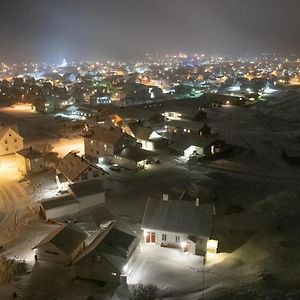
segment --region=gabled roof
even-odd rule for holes
[[[111,127],[112,128],[106,128],[98,126],[94,126],[96,127],[92,127],[92,128],[89,135],[87,135],[88,138],[105,143],[112,145],[116,144],[120,139],[126,136],[127,137],[133,139],[133,137],[132,137],[127,134],[122,132],[123,131],[119,128],[115,128]]]
[[[18,126],[16,124],[8,125],[7,126],[2,124],[0,124],[0,139],[6,134],[9,129],[13,130],[13,131],[23,139],[20,135],[18,128]]]
[[[207,212],[207,207],[201,206],[196,206],[194,202],[190,201],[174,200],[163,201],[163,200],[155,198],[149,198],[146,207],[142,223],[142,229],[157,230],[195,236],[204,236],[209,237],[212,229],[212,208],[210,213]]]
[[[169,127],[173,127],[185,129],[189,129],[194,131],[198,131],[202,129],[207,125],[206,122],[193,121],[189,120],[173,120],[166,122],[166,124]]]
[[[90,162],[86,159],[77,155],[76,153],[70,152],[64,157],[65,158],[60,159],[56,167],[56,169],[64,175],[69,181],[73,181],[79,177],[80,175],[91,167],[95,168],[104,173],[108,173],[101,168],[94,164]]]
[[[104,192],[103,183],[102,181],[98,179],[93,179],[95,180],[91,180],[74,183],[69,185],[69,190],[78,198],[91,195],[100,193]]]
[[[177,134],[172,137],[172,138],[174,142],[168,146],[170,148],[183,151],[187,149],[191,146],[195,146],[203,148],[205,148],[209,146],[218,141],[218,140],[217,136],[210,135],[208,137],[197,135],[198,136],[186,134]]]
[[[154,153],[140,148],[132,147],[128,147],[123,149],[119,152],[115,154],[117,155],[124,158],[137,162],[141,161],[154,157],[155,154]]]
[[[42,156],[41,152],[34,150],[30,148],[25,148],[21,150],[16,153],[26,158],[30,159],[34,159],[42,157]]]
[[[71,223],[60,226],[58,229],[57,229],[52,232],[48,235],[36,245],[33,249],[39,248],[40,247],[48,243],[51,243],[66,254],[70,254],[81,244],[85,241],[88,235],[83,231],[75,224]]]
[[[105,258],[108,262],[121,273],[124,266],[132,255],[133,251],[130,252],[129,250],[133,249],[138,245],[138,240],[135,236],[125,232],[117,228],[116,223],[112,223],[104,232],[101,232],[94,240],[81,254],[74,262],[74,264],[76,263],[94,251],[96,256],[100,255]]]
[[[148,140],[150,137],[153,131],[153,129],[149,127],[145,127],[143,126],[138,122],[135,122],[127,124],[128,127],[134,136],[136,138],[142,140]]]
[[[69,205],[77,203],[79,204],[79,202],[74,196],[69,194],[69,195],[58,197],[46,199],[44,200],[40,203],[44,210],[47,210]]]

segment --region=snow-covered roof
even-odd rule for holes
[[[130,258],[138,244],[138,240],[135,236],[124,231],[118,228],[117,223],[114,222],[104,231],[99,234],[93,241],[90,245],[85,248],[85,249],[74,262],[74,264],[76,263],[92,252],[96,252],[96,256],[100,255],[106,259],[110,264],[121,273],[124,266]]]
[[[127,125],[134,136],[135,138],[143,140],[148,140],[150,137],[153,131],[153,129],[149,127],[145,127],[143,126],[138,122],[133,122],[135,123],[131,123],[127,124]]]
[[[62,251],[67,254],[71,254],[75,249],[85,241],[88,235],[81,229],[75,224],[71,223],[64,225],[61,226],[57,229],[52,232],[48,235],[36,245],[33,249],[35,249],[45,245],[48,243],[50,243],[54,245]]]
[[[84,172],[91,167],[92,167],[99,170],[104,173],[108,173],[101,168],[94,164],[90,162],[86,159],[77,155],[76,153],[70,152],[64,157],[64,158],[60,159],[56,167],[57,170],[65,176],[68,180],[72,182],[76,179]]]
[[[75,203],[78,203],[78,199],[77,201],[74,196],[69,194],[69,195],[58,197],[46,199],[44,200],[40,203],[43,209],[46,210],[47,210],[60,207],[65,206],[71,205]]]
[[[102,181],[98,179],[93,179],[95,180],[81,181],[83,182],[74,183],[69,185],[69,189],[74,196],[78,198],[96,194],[104,192],[103,183]]]
[[[10,125],[6,125],[0,124],[0,139],[6,134],[9,129],[13,130],[14,132],[22,138],[19,133],[18,126],[15,124]]]
[[[128,147],[123,149],[119,152],[115,154],[117,155],[124,158],[137,162],[145,160],[151,158],[155,155],[154,153],[140,148],[130,147]]]
[[[187,120],[171,120],[167,122],[166,121],[166,126],[171,127],[186,129],[188,129],[194,131],[198,131],[202,129],[207,125],[206,122],[193,121]]]
[[[217,137],[211,135],[207,137],[198,135],[191,135],[185,134],[179,135],[181,134],[175,134],[177,135],[173,135],[171,139],[175,140],[174,141],[173,143],[169,145],[170,148],[183,151],[187,149],[191,146],[195,146],[203,148],[205,148],[209,146],[218,141]]]
[[[212,218],[213,206],[210,211],[206,208],[208,204],[197,206],[192,201],[172,200],[165,201],[157,198],[149,198],[146,207],[142,223],[142,229],[157,230],[195,236],[202,236],[209,237],[212,229]]]
[[[129,138],[133,139],[134,138],[130,136],[125,133],[123,133],[121,129],[112,127],[110,128],[105,128],[100,126],[99,126],[92,127],[90,134],[87,137],[94,140],[113,145],[119,141],[122,137],[126,136]]]
[[[30,159],[34,159],[42,157],[42,156],[41,152],[35,150],[31,148],[25,148],[21,150],[16,153],[26,158]]]

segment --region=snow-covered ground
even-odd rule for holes
[[[179,197],[184,190],[193,197],[198,193],[216,196],[216,215],[213,236],[219,240],[219,254],[208,256],[204,267],[201,258],[182,254],[176,250],[143,244],[132,274],[129,279],[130,286],[139,283],[157,285],[161,296],[166,299],[267,299],[299,299],[300,279],[300,217],[300,168],[286,164],[280,157],[281,147],[299,147],[299,122],[294,118],[300,110],[300,103],[293,98],[282,101],[285,107],[291,106],[280,117],[280,106],[264,103],[256,107],[247,108],[229,107],[208,109],[208,124],[228,142],[243,147],[248,150],[233,153],[219,160],[195,164],[187,168],[185,164],[166,153],[161,156],[161,164],[152,166],[136,173],[131,171],[112,172],[107,178],[107,201],[104,206],[82,213],[78,218],[79,222],[100,223],[110,218],[120,218],[140,235],[140,225],[148,196],[159,196],[167,192],[171,197]],[[109,286],[101,287],[94,283],[75,280],[71,269],[41,262],[34,266],[32,247],[55,227],[35,216],[25,206],[27,196],[32,201],[32,195],[27,193],[26,182],[18,183],[19,177],[11,168],[10,179],[1,177],[1,188],[0,206],[18,202],[26,212],[26,216],[18,229],[15,237],[5,246],[4,251],[0,253],[10,257],[18,256],[25,260],[31,273],[23,276],[0,288],[0,299],[10,299],[14,290],[25,299],[85,299],[92,294],[96,299],[127,299],[129,294],[128,287]],[[16,116],[10,112],[0,110],[0,117],[4,116],[8,121],[16,120],[21,126],[26,140],[40,142],[41,137],[59,146],[61,156],[69,151],[61,141],[71,141],[71,148],[80,145],[80,141],[76,137],[68,138],[51,129],[61,126],[51,116],[42,116],[30,113]],[[48,133],[45,138],[41,129],[32,136],[31,125],[40,123],[43,118],[52,122]],[[37,189],[42,193],[46,184],[48,188],[46,173],[35,179]],[[14,208],[2,207],[9,210],[10,221],[14,219]],[[231,212],[227,209],[234,205],[240,208],[240,212]],[[0,223],[3,218],[0,211]],[[289,110],[292,116],[289,120]]]

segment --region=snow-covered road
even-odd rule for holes
[[[17,171],[15,160],[14,156],[10,156],[1,158],[0,175],[0,244],[0,246],[12,240],[16,237],[17,233],[25,219],[25,218],[33,215],[33,212],[30,200],[22,184],[18,182],[20,176]]]

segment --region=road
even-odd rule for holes
[[[12,155],[10,156],[1,157],[0,174],[0,245],[4,244],[15,239],[19,231],[27,218],[33,217],[33,211],[30,200],[22,184],[18,182],[20,175],[17,171],[15,157]]]

